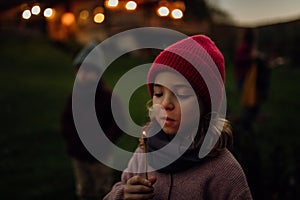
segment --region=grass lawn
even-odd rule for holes
[[[74,73],[72,66],[72,56],[44,37],[39,34],[21,34],[1,32],[0,37],[1,44],[0,49],[0,85],[1,93],[0,97],[1,113],[0,117],[1,123],[0,148],[1,198],[6,199],[75,199],[73,183],[74,179],[69,159],[66,153],[60,132],[60,118],[66,98],[72,88]],[[250,175],[256,174],[261,177],[262,196],[266,199],[291,199],[300,193],[295,189],[300,187],[299,162],[300,138],[298,128],[300,117],[298,113],[300,109],[300,87],[299,82],[300,68],[280,67],[272,71],[271,89],[269,98],[260,111],[268,116],[264,121],[258,121],[255,125],[255,136],[247,137],[236,131],[237,138],[233,151],[243,166],[251,168],[247,158],[252,156],[256,166],[248,171]],[[144,63],[144,59],[133,59],[127,54],[114,62],[105,75],[105,80],[109,82],[111,88],[122,74],[132,67]],[[145,86],[135,93],[129,106],[131,114],[135,121],[140,124],[145,122],[147,113],[145,107],[148,96]],[[240,112],[237,93],[232,76],[232,65],[227,67],[227,81],[226,86],[228,105],[230,116],[238,116]],[[119,145],[127,149],[132,149],[138,144],[136,140],[132,141],[129,137],[125,136],[120,140]],[[252,184],[253,191],[257,191],[260,186]],[[232,124],[235,131],[238,125]]]

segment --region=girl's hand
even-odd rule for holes
[[[148,179],[148,180],[140,176],[133,176],[132,178],[128,179],[124,189],[124,199],[127,200],[143,200],[150,199],[154,197],[154,190],[152,186],[155,182],[156,181],[156,177],[153,176]]]

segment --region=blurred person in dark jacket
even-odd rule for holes
[[[86,200],[99,199],[108,192],[113,182],[114,176],[114,172],[112,169],[98,161],[86,148],[79,136],[74,123],[72,108],[72,94],[70,94],[67,101],[62,117],[61,126],[61,131],[66,144],[67,151],[71,159],[76,182],[76,194],[80,200]],[[77,82],[81,99],[78,101],[82,102],[80,108],[80,114],[85,115],[89,115],[92,111],[84,105],[86,95],[92,93],[91,85],[95,84],[98,78],[100,68],[93,63],[83,62],[92,49],[96,47],[97,43],[93,42],[84,48],[77,56],[73,62],[77,72]],[[111,109],[111,99],[112,93],[106,86],[101,78],[97,86],[95,97],[95,108],[97,117],[100,125],[103,131],[110,140],[111,142],[115,143],[123,133],[114,120]],[[81,69],[79,70],[82,64],[86,65]],[[121,107],[118,111],[122,112]]]

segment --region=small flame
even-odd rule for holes
[[[145,136],[146,138],[147,134],[145,130],[143,131],[142,132],[143,136]]]

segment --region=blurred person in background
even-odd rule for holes
[[[262,105],[266,100],[268,96],[270,84],[270,66],[266,55],[259,51],[258,52],[256,37],[254,29],[248,28],[244,30],[241,41],[237,47],[235,54],[235,62],[234,75],[238,91],[241,104],[241,114],[237,126],[240,128],[236,131],[240,134],[236,134],[236,153],[240,159],[243,167],[248,178],[249,184],[252,190],[253,199],[261,199],[261,195],[263,192],[262,163],[257,142],[253,128],[254,124],[258,117]]]
[[[99,199],[108,192],[114,180],[114,171],[110,168],[104,165],[91,155],[82,142],[75,127],[72,110],[72,94],[70,94],[66,103],[61,122],[61,131],[66,144],[67,151],[70,157],[74,172],[76,183],[76,193],[79,200],[94,200]],[[96,42],[92,42],[82,49],[74,60],[74,64],[77,74],[76,80],[79,88],[77,92],[80,93],[80,115],[89,115],[92,111],[84,105],[86,95],[92,92],[91,87],[90,86],[95,84],[99,76],[99,72],[102,70],[99,66],[102,62],[100,57],[93,58],[91,62],[83,62],[89,53],[96,47],[97,43]],[[95,107],[98,120],[104,132],[109,139],[115,143],[123,133],[115,122],[111,110],[111,98],[112,94],[101,78],[97,87],[95,98]],[[119,110],[121,114],[122,112],[121,106]],[[81,66],[83,63],[85,66]]]
[[[234,58],[235,65],[234,71],[234,75],[236,82],[237,88],[239,92],[241,100],[242,112],[240,119],[240,124],[241,132],[248,134],[253,134],[253,124],[259,112],[261,105],[267,98],[269,90],[270,82],[270,71],[269,62],[265,55],[257,49],[256,40],[254,29],[250,28],[246,28],[244,32],[242,40],[237,47]]]

